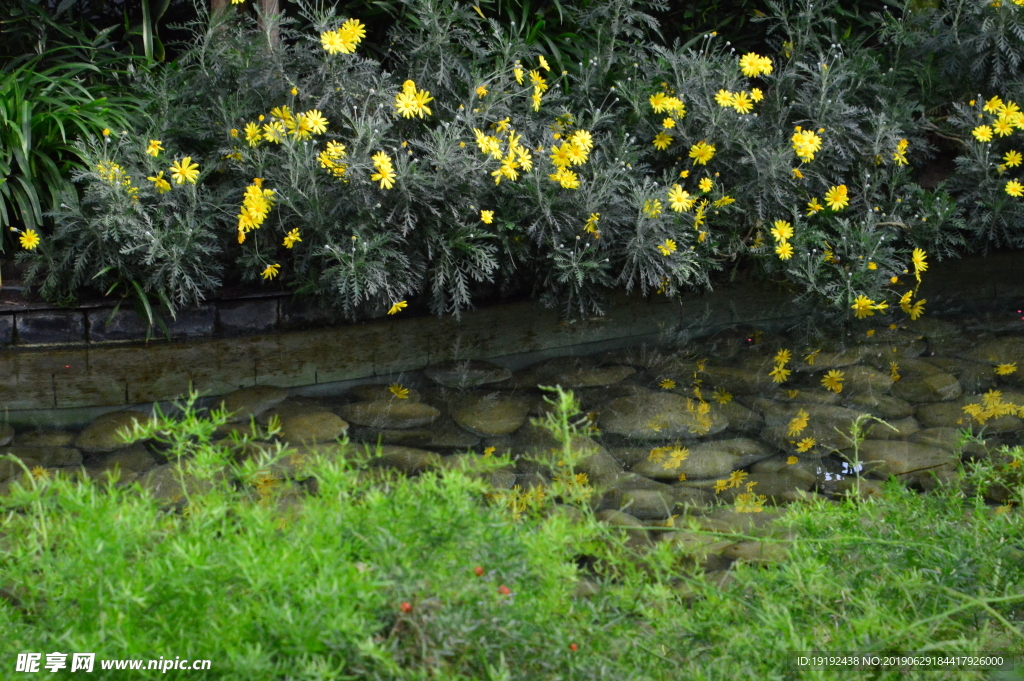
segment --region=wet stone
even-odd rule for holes
[[[14,444],[22,446],[33,447],[63,447],[72,445],[76,437],[74,433],[62,431],[29,431],[18,434],[14,439]],[[0,438],[0,445],[8,444]]]
[[[615,490],[629,490],[636,489],[668,491],[670,486],[664,482],[660,482],[644,476],[629,472],[625,472],[611,477],[606,482],[606,492],[611,492]]]
[[[752,494],[765,496],[768,503],[776,504],[788,502],[787,493],[798,490],[807,491],[816,484],[816,476],[804,469],[795,466],[771,472],[749,474],[744,477],[739,486],[730,487],[715,494],[713,493],[717,480],[687,481],[679,485],[704,489],[726,504],[733,504],[738,496],[748,492],[747,486],[753,482]]]
[[[832,469],[829,460],[813,458],[802,458],[796,457],[796,463],[789,463],[792,457],[786,454],[778,454],[752,464],[749,468],[751,474],[774,474],[785,473],[795,469],[801,471],[797,476],[805,479],[808,475],[817,483],[824,481],[826,472]]]
[[[373,384],[369,384],[351,387],[348,391],[348,394],[356,398],[357,401],[364,402],[385,402],[399,399],[397,393],[391,389],[391,385]],[[407,395],[400,401],[412,403],[421,401],[421,393],[416,389],[399,386],[395,389],[399,392]],[[403,388],[408,393],[402,393]]]
[[[541,385],[550,386],[560,385],[564,390],[612,385],[637,372],[633,367],[624,365],[610,366],[599,366],[597,359],[590,357],[557,357],[527,368],[514,376],[513,385],[520,388],[533,388]]]
[[[671,544],[673,551],[673,556],[680,558],[684,565],[698,570],[707,572],[726,569],[732,561],[721,554],[725,548],[734,542],[710,535],[683,530],[661,533],[658,540]]]
[[[292,415],[281,419],[281,437],[288,442],[308,442],[312,443],[332,441],[342,436],[348,427],[347,423],[334,413],[325,411]]]
[[[929,376],[933,374],[942,374],[946,373],[925,359],[907,358],[901,359],[880,355],[876,357],[868,356],[871,366],[881,371],[889,372],[892,363],[896,363],[897,370],[901,377],[896,383],[902,382],[904,378],[915,376]]]
[[[421,428],[429,425],[440,416],[440,410],[420,402],[408,402],[404,400],[390,400],[371,402],[358,402],[340,406],[338,410],[341,417],[348,421],[359,425],[381,429],[404,429]]]
[[[503,382],[511,378],[512,374],[509,370],[490,362],[479,360],[456,360],[428,366],[424,370],[424,375],[439,385],[451,388],[462,389]]]
[[[844,392],[854,393],[887,394],[894,382],[890,375],[867,366],[857,365],[848,367],[844,372]]]
[[[62,467],[80,465],[82,461],[82,454],[78,449],[69,447],[36,447],[11,446],[0,449],[0,456],[9,454],[23,460],[29,459],[37,461],[42,467]]]
[[[265,427],[261,427],[258,423],[254,427],[251,422],[248,423],[227,423],[217,427],[213,434],[216,439],[226,438],[230,438],[233,434],[237,434],[239,438],[247,437],[251,439],[265,439],[268,433]]]
[[[504,490],[511,489],[516,483],[517,479],[517,475],[510,471],[499,470],[484,475],[484,480],[494,488],[498,490]]]
[[[1018,362],[1019,372],[1024,366],[1024,337],[1018,336],[1004,336],[981,342],[970,350],[959,353],[959,356],[965,359],[984,363],[994,366],[1000,364]]]
[[[915,413],[922,425],[928,428],[940,427],[965,428],[973,426],[977,428],[978,424],[962,408],[969,404],[983,404],[984,396],[973,395],[964,397],[952,402],[929,404],[922,404],[916,408]],[[984,423],[986,433],[992,434],[1017,432],[1024,429],[1024,421],[1018,416],[1008,414],[988,419]],[[1002,395],[1005,402],[1024,406],[1024,395],[1012,393]]]
[[[787,452],[794,452],[793,440],[797,439],[812,438],[816,439],[816,448],[801,455],[810,456],[816,451],[820,457],[832,449],[844,449],[850,446],[849,434],[852,423],[865,412],[836,406],[784,404],[763,399],[755,400],[755,407],[760,409],[764,415],[766,426],[760,435],[761,439],[777,446]],[[789,434],[789,425],[801,410],[808,414],[807,426],[795,436]]]
[[[362,427],[358,427],[348,432],[350,436],[354,440],[376,444],[379,440],[382,444],[415,447],[431,447],[435,436],[430,430],[422,429],[374,429]]]
[[[844,402],[844,406],[865,412],[879,418],[886,419],[898,419],[910,416],[915,412],[912,404],[904,400],[888,395],[882,395],[871,393],[860,393],[847,396]]]
[[[737,511],[734,506],[722,506],[711,509],[702,517],[698,517],[698,525],[702,530],[717,532],[739,532],[747,534],[767,535],[775,532],[777,528],[773,527],[773,522],[782,516],[782,511],[768,509],[758,513],[742,513]]]
[[[102,472],[116,468],[139,473],[145,472],[157,466],[158,462],[151,452],[141,443],[135,443],[129,447],[111,453],[99,455],[89,458],[89,467],[97,472]]]
[[[531,404],[529,400],[518,397],[512,397],[498,392],[469,394],[453,403],[451,410],[451,417],[458,425],[472,433],[485,437],[512,433],[519,429],[526,420]]]
[[[352,461],[360,457],[363,452],[363,448],[357,444],[344,445],[337,442],[323,442],[295,446],[293,456],[301,457],[292,463],[305,469],[312,465],[313,461],[319,458],[329,461]]]
[[[837,369],[858,364],[871,349],[869,346],[856,346],[851,348],[838,351],[822,351],[813,356],[813,364],[809,364],[803,357],[795,357],[792,366],[795,371],[806,373],[815,372],[823,370]]]
[[[931,344],[933,342],[952,340],[959,338],[963,332],[959,324],[928,315],[926,315],[913,322],[913,331],[922,336]]]
[[[127,447],[128,443],[121,437],[121,432],[132,429],[135,423],[146,423],[150,418],[149,414],[138,411],[129,410],[110,412],[102,415],[96,419],[77,436],[74,445],[86,453],[106,453]]]
[[[257,416],[283,402],[288,396],[287,391],[281,388],[266,385],[243,388],[224,395],[217,406],[223,406],[231,415],[229,419],[233,422],[249,421],[251,417]]]
[[[24,474],[24,469],[22,465],[30,471],[35,467],[42,466],[41,462],[35,459],[18,457],[15,455],[17,460],[13,460],[8,458],[0,458],[0,481],[4,481],[18,476]]]
[[[373,461],[377,466],[391,468],[407,475],[416,475],[439,466],[442,459],[437,453],[416,448],[396,446],[383,446],[381,450],[381,456]]]
[[[585,516],[582,511],[574,506],[565,504],[555,503],[550,506],[545,513],[547,517],[558,516],[563,517],[573,524],[582,524],[585,520]]]
[[[866,478],[854,477],[848,477],[835,481],[832,485],[831,491],[834,496],[841,496],[850,497],[862,500],[881,498],[884,494],[884,487],[880,482]]]
[[[493,447],[493,452],[500,456],[512,451],[513,447],[512,435],[498,435],[482,438],[479,445],[480,449],[489,449]]]
[[[325,407],[321,404],[304,399],[289,397],[274,407],[264,411],[255,418],[256,423],[267,428],[276,417],[279,424],[285,419],[297,416],[326,411]],[[248,420],[245,425],[252,421]]]
[[[757,367],[733,367],[709,365],[705,367],[706,385],[723,388],[734,393],[758,393],[764,391],[776,390],[778,386],[769,374],[772,368],[769,358],[763,358]]]
[[[886,425],[875,422],[867,424],[865,430],[867,439],[880,440],[887,440],[904,439],[915,433],[921,429],[920,423],[912,416],[901,419],[892,419],[885,422],[889,425]]]
[[[928,343],[921,337],[908,342],[889,344],[884,345],[880,344],[876,345],[874,353],[866,354],[865,359],[874,358],[886,361],[890,361],[894,360],[899,361],[921,357],[928,349]]]
[[[951,427],[933,427],[920,430],[910,436],[908,440],[915,443],[936,447],[952,452],[962,452],[967,455],[976,456],[984,455],[986,451],[982,445],[967,440],[961,446],[961,437],[958,429]]]
[[[630,397],[646,391],[647,389],[633,383],[620,383],[609,386],[577,389],[573,391],[574,395],[578,400],[582,411],[587,412],[599,409],[610,401],[623,397]],[[542,401],[542,407],[541,411],[545,413],[552,409],[547,403]]]
[[[667,363],[672,362],[671,350],[643,344],[642,345],[601,353],[596,358],[601,365],[624,365],[633,367],[639,370],[650,370],[659,371]]]
[[[201,480],[191,473],[179,470],[177,464],[169,463],[154,468],[138,479],[140,487],[143,491],[148,491],[154,499],[160,501],[179,502],[186,494],[205,494],[212,490],[214,482],[210,480]]]
[[[714,502],[714,494],[706,490],[676,490],[668,485],[666,490],[624,489],[615,489],[605,495],[603,503],[613,509],[624,510],[637,519],[666,519],[672,515],[678,514],[690,508],[711,506]]]
[[[721,411],[712,406],[705,422],[701,423],[695,410],[696,403],[692,400],[688,403],[686,398],[672,393],[658,393],[651,391],[632,396],[616,399],[601,408],[598,415],[598,425],[603,432],[644,440],[699,437],[717,434],[728,426],[728,421]]]
[[[788,549],[786,544],[781,542],[759,541],[741,541],[727,546],[721,553],[725,557],[740,561],[757,564],[773,564],[784,562],[788,557]]]
[[[773,400],[784,403],[801,404],[838,405],[842,399],[842,395],[834,392],[815,388],[816,389],[796,389],[791,392],[783,391],[771,396]]]
[[[429,428],[432,436],[431,446],[439,448],[467,448],[477,446],[481,440],[480,436],[471,433],[460,427],[449,417],[443,417],[434,421]]]
[[[964,427],[967,423],[967,414],[962,410],[963,404],[962,399],[954,402],[944,402],[918,405],[915,409],[915,415],[924,428],[953,428]]]
[[[651,541],[641,521],[630,514],[618,510],[606,509],[594,514],[597,520],[611,526],[625,529],[627,535],[626,548],[642,548],[651,546]]]
[[[959,359],[940,357],[930,357],[927,361],[944,371],[955,376],[966,393],[978,393],[994,388],[997,383],[996,376],[991,365]]]
[[[599,480],[623,472],[623,467],[606,449],[588,435],[576,435],[569,442],[571,451],[580,459],[573,470],[586,473],[591,480]],[[548,460],[564,458],[562,444],[545,428],[527,422],[512,438],[510,444],[512,450],[517,456],[539,458]]]
[[[909,473],[944,467],[953,467],[955,456],[947,450],[916,443],[896,441],[865,440],[859,450],[859,456],[865,470],[869,475],[887,477],[891,475],[904,476]]]
[[[913,403],[936,402],[955,400],[962,395],[962,388],[955,376],[944,372],[932,374],[911,376],[904,376],[892,386],[891,393],[896,397]]]
[[[688,455],[681,459],[673,448],[662,448],[651,453],[631,469],[633,473],[652,478],[678,479],[681,474],[688,479],[705,479],[728,476],[731,471],[746,467],[758,461],[772,456],[776,450],[768,445],[749,438],[738,438],[697,444],[687,447]]]
[[[648,457],[651,449],[651,446],[616,446],[607,448],[609,452],[625,469],[630,469]]]
[[[0,426],[0,446],[9,444],[15,438],[15,431],[9,424],[5,423]]]
[[[734,400],[721,405],[715,406],[728,421],[728,430],[746,434],[757,434],[763,427],[764,423],[762,415],[758,412],[748,408]]]

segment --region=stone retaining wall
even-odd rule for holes
[[[136,404],[171,400],[191,389],[216,396],[247,385],[266,384],[298,389],[340,382],[365,381],[420,369],[428,364],[449,359],[489,359],[569,354],[704,334],[737,323],[769,326],[786,322],[808,313],[794,305],[788,292],[761,284],[724,286],[709,294],[691,294],[678,301],[617,294],[602,319],[573,324],[559,321],[557,313],[532,302],[501,304],[464,313],[462,319],[400,316],[368,322],[302,330],[286,329],[323,320],[323,314],[280,294],[216,301],[196,310],[183,311],[170,326],[174,339],[140,343],[146,328],[131,310],[123,309],[107,324],[113,307],[94,306],[68,310],[36,307],[0,309],[0,393],[0,404],[13,424],[38,421],[40,410],[72,410],[63,416],[48,414],[60,422],[87,420],[92,416],[72,417],[85,408],[107,410]],[[1024,257],[1018,253],[932,264],[921,287],[928,313],[989,308],[1008,310],[1024,303]]]

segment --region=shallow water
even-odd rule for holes
[[[986,449],[1021,444],[1024,423],[1011,405],[1024,406],[1024,321],[1007,314],[871,324],[871,318],[845,330],[802,327],[772,332],[742,326],[660,347],[640,346],[596,354],[556,357],[512,372],[497,362],[450,362],[380,383],[349,386],[337,393],[312,396],[266,386],[244,389],[218,399],[235,417],[214,436],[227,442],[232,430],[252,436],[261,448],[272,442],[337,451],[330,443],[346,433],[352,442],[384,445],[380,464],[412,475],[454,462],[457,454],[511,454],[514,465],[489,477],[497,490],[545,486],[562,472],[548,453],[559,444],[533,421],[551,409],[539,387],[559,385],[575,394],[581,409],[577,446],[588,455],[576,469],[603,492],[595,501],[598,510],[621,511],[645,525],[663,524],[682,514],[706,515],[723,502],[739,510],[758,510],[818,496],[834,498],[850,493],[869,494],[891,475],[922,491],[953,479],[958,461],[987,456]],[[123,444],[116,431],[153,411],[145,406],[102,415],[82,430],[5,428],[2,452],[19,458],[36,475],[69,475],[103,479],[119,467],[121,485],[136,482],[162,496],[168,461],[158,443]],[[6,493],[25,469],[11,461],[0,464],[0,494]],[[276,467],[274,475],[304,479],[301,467]],[[964,433],[973,430],[985,443],[964,443]],[[978,404],[985,426],[964,410]],[[264,432],[272,420],[282,428],[274,438]],[[863,442],[849,436],[855,422],[862,428]]]

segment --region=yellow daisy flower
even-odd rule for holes
[[[671,239],[666,239],[664,243],[658,245],[657,248],[663,256],[668,256],[677,250],[677,245],[675,241]]]
[[[802,453],[808,451],[815,446],[816,442],[815,438],[811,437],[802,439],[797,445],[796,448],[797,451]]]
[[[702,140],[692,146],[689,152],[689,158],[693,159],[694,164],[706,165],[714,156],[716,149],[714,145],[708,144]]]
[[[780,242],[776,247],[775,251],[781,260],[788,260],[793,256],[794,250],[792,245],[788,242]]]
[[[39,245],[40,241],[39,235],[32,229],[26,229],[20,234],[19,241],[23,248],[27,250],[33,250]]]
[[[829,208],[834,211],[840,210],[846,207],[849,202],[848,191],[846,185],[832,186],[826,193],[824,199]]]
[[[912,263],[916,272],[923,272],[928,269],[928,265],[926,261],[926,254],[924,250],[919,248],[915,248],[912,253]]]
[[[199,174],[199,165],[192,162],[192,158],[189,156],[174,162],[170,167],[171,175],[172,179],[178,184],[183,184],[187,182],[194,185]]]
[[[147,177],[147,179],[153,183],[158,194],[161,194],[171,190],[171,185],[164,177],[164,171],[160,171],[156,176]]]
[[[696,199],[691,197],[689,193],[682,189],[680,185],[676,184],[668,191],[668,199],[672,210],[679,212],[688,211],[693,205]]]
[[[792,238],[794,234],[794,230],[789,222],[782,220],[778,220],[773,223],[771,233],[777,241],[786,241]]]
[[[838,393],[842,392],[842,384],[844,380],[844,372],[837,370],[830,370],[822,380],[821,384],[828,390]]]
[[[1017,371],[1017,367],[1016,362],[1011,363],[998,364],[995,368],[995,373],[998,375],[1009,375],[1014,373]]]
[[[300,237],[299,231],[296,227],[287,233],[284,239],[283,245],[288,249],[292,249],[296,242],[301,242],[302,240]]]

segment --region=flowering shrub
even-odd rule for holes
[[[962,142],[963,152],[956,160],[958,171],[953,182],[962,204],[970,208],[974,218],[971,222],[972,240],[979,248],[1000,247],[1024,247],[1024,211],[1020,197],[1024,196],[1024,185],[1020,184],[1022,156],[1013,139],[1014,133],[1024,129],[1024,118],[1017,103],[1011,100],[1003,101],[997,94],[986,99],[980,95],[966,103],[956,103],[951,121],[952,127]]]
[[[434,314],[460,313],[484,287],[533,293],[568,316],[601,314],[603,294],[615,287],[668,297],[713,284],[713,273],[751,263],[764,276],[790,282],[800,297],[863,317],[896,306],[915,319],[924,305],[897,284],[912,268],[919,285],[924,255],[951,256],[965,242],[963,213],[946,190],[926,191],[911,181],[910,158],[931,153],[920,110],[868,50],[840,46],[826,7],[777,8],[771,20],[778,52],[737,54],[714,33],[671,48],[643,39],[639,26],[655,24],[641,1],[611,0],[569,10],[594,39],[589,58],[561,72],[513,31],[452,0],[415,0],[406,9],[415,17],[392,30],[387,70],[361,54],[365,28],[359,19],[303,5],[307,29],[267,16],[262,29],[231,10],[195,25],[196,45],[177,64],[143,80],[153,102],[150,129],[82,146],[94,169],[76,178],[86,187],[84,201],[65,200],[57,231],[24,257],[49,294],[129,279],[175,306],[197,301],[216,287],[223,271],[246,280],[276,280],[350,317],[401,311],[411,299],[426,303]],[[986,243],[1016,243],[1014,218],[992,218],[1001,226],[977,236]],[[975,201],[996,210],[990,191]]]

